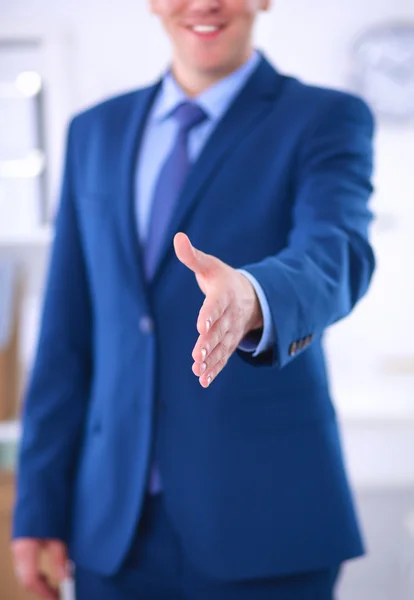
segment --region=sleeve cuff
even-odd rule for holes
[[[251,353],[255,357],[273,347],[275,341],[275,337],[269,305],[263,290],[257,279],[248,272],[242,269],[238,269],[250,282],[254,288],[258,298],[262,312],[263,318],[263,329],[251,332],[241,341],[238,347],[240,350]]]

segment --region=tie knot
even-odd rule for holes
[[[207,117],[206,113],[201,107],[194,103],[190,102],[184,102],[177,107],[174,112],[174,116],[177,120],[180,126],[180,129],[186,133],[192,128],[204,121]]]

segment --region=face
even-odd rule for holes
[[[150,0],[151,11],[160,17],[164,27],[171,40],[173,48],[173,69],[182,75],[204,77],[214,80],[229,74],[243,64],[251,53],[252,33],[255,20],[259,12],[269,9],[270,0]]]

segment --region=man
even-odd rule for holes
[[[66,575],[67,548],[75,566],[77,599],[330,600],[341,563],[364,552],[344,469],[335,415],[329,394],[322,343],[324,329],[349,313],[367,289],[375,264],[368,237],[373,120],[364,102],[348,94],[307,86],[278,72],[250,45],[256,14],[269,8],[270,0],[151,0],[151,10],[160,17],[173,45],[172,68],[157,85],[110,100],[74,118],[69,130],[65,176],[48,281],[39,346],[24,411],[24,430],[19,463],[13,549],[16,571],[23,585],[46,598],[58,597],[39,568],[39,552],[46,549],[59,577]]]

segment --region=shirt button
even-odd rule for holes
[[[153,319],[149,316],[145,315],[140,318],[139,323],[139,328],[142,333],[150,333],[153,331],[154,327]]]

